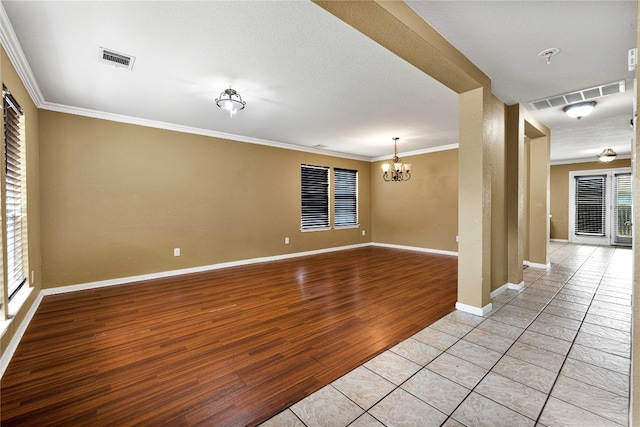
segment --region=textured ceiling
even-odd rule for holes
[[[399,136],[399,152],[414,152],[457,143],[458,133],[457,95],[309,1],[158,1],[70,2],[48,1],[2,1],[40,93],[42,108],[134,122],[272,145],[327,152],[365,159],[391,155],[393,136]],[[508,104],[528,102],[553,95],[623,79],[631,90],[633,74],[626,69],[626,51],[635,45],[636,1],[510,1],[408,1],[409,5],[490,77],[495,94]],[[630,92],[601,99],[594,114],[579,121],[568,118],[557,108],[534,113],[552,129],[552,160],[587,158],[612,145],[620,154],[630,153],[632,96]],[[228,86],[239,91],[247,103],[246,109],[230,119],[213,101]],[[100,46],[137,57],[132,71],[100,63],[97,55]],[[536,55],[548,46],[562,49],[549,66]]]
[[[535,116],[552,129],[551,158],[555,161],[592,158],[605,147],[612,147],[621,154],[630,155],[632,132],[629,123],[633,115],[633,80],[635,73],[628,70],[627,51],[636,46],[637,28],[637,1],[540,1],[510,0],[506,1],[407,1],[409,5],[492,79],[492,91],[508,105],[520,103],[526,106],[530,102],[552,96],[622,80],[626,81],[627,93],[596,99],[598,104],[593,114],[578,120],[570,118],[562,112],[562,106],[533,112]],[[550,64],[538,56],[539,52],[551,47],[560,48],[560,53],[553,57]]]
[[[457,142],[457,95],[311,2],[9,2],[3,2],[45,100],[49,103],[152,120],[264,141],[311,147],[321,144],[328,150],[371,158],[391,153],[393,149],[392,136],[400,137],[399,146],[402,151],[412,151]],[[235,88],[247,103],[245,110],[231,118],[215,105],[214,99],[227,87]],[[97,61],[99,46],[136,56],[133,72]]]

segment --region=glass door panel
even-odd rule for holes
[[[607,175],[585,175],[585,176],[575,176],[575,192],[574,196],[575,208],[575,223],[574,232],[576,236],[588,238],[606,238],[606,179]]]
[[[618,174],[614,174],[613,191],[614,200],[613,201],[613,216],[612,221],[613,233],[613,244],[620,245],[631,246],[632,240],[632,182],[630,173],[622,173]]]

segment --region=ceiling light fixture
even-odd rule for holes
[[[563,110],[569,117],[580,119],[580,118],[589,114],[592,112],[597,104],[594,100],[589,102],[582,102],[574,104],[569,105],[563,108]]]
[[[216,104],[221,108],[229,111],[231,118],[236,112],[245,108],[246,102],[243,101],[240,95],[236,90],[229,88],[220,93],[219,98],[215,99]]]
[[[411,164],[403,164],[400,159],[397,155],[397,144],[398,136],[393,138],[394,144],[394,156],[391,163],[386,163],[382,165],[383,173],[383,179],[387,182],[393,181],[395,182],[404,181],[408,181],[411,177],[410,171],[411,167]]]
[[[616,158],[617,154],[612,148],[608,148],[601,151],[603,152],[598,155],[600,161],[608,163],[612,162],[612,161]]]

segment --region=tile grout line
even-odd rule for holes
[[[546,307],[547,308],[550,304],[550,303],[564,287],[568,281],[572,278],[579,269],[585,264],[587,260],[586,259],[562,285],[553,295],[543,308],[539,310],[537,315],[531,320],[523,330],[515,339],[511,345],[505,350],[499,358],[492,366],[487,372],[476,384],[470,391],[467,395],[456,407],[451,413],[452,415],[475,390],[479,384],[483,381],[501,360],[505,357],[507,353],[515,344],[518,340],[540,316]],[[564,357],[563,364],[557,374],[553,384],[551,388],[549,389],[549,393],[545,393],[546,397],[545,401],[541,408],[539,413],[537,419],[535,420],[513,409],[509,408],[502,404],[486,396],[482,395],[486,398],[493,401],[498,404],[527,418],[537,423],[545,407],[555,383],[566,360],[568,353]],[[528,286],[520,291],[506,302],[500,309],[496,310],[496,314],[502,309],[510,304],[515,298],[541,278],[549,271],[554,267],[550,267],[545,273],[540,276],[535,280]],[[483,320],[464,336],[466,336],[474,330],[481,324],[485,321]],[[450,418],[452,418],[456,421],[460,422],[450,415],[445,422]],[[510,326],[514,326],[506,323],[503,324]],[[512,380],[521,384],[519,381]],[[564,261],[569,255],[563,259]],[[522,362],[528,363],[530,362],[523,361]],[[499,320],[495,320],[501,323]],[[463,337],[458,340],[460,340],[465,337]],[[522,384],[528,387],[526,384]],[[490,315],[487,319],[491,317]],[[595,252],[595,250],[591,253]]]
[[[516,337],[511,345],[507,348],[493,365],[487,371],[477,383],[471,388],[469,392],[461,402],[452,410],[450,415],[448,415],[444,422],[441,425],[445,423],[450,419],[460,422],[451,416],[465,401],[475,390],[480,383],[484,380],[498,363],[503,359],[506,354],[513,346],[522,335],[527,331],[531,324],[535,322],[542,313],[544,309],[548,307],[555,296],[563,289],[566,284],[585,263],[587,262],[588,258],[582,262],[581,266],[577,268],[574,272],[562,285],[553,295],[549,301],[545,304],[543,308],[539,310],[537,315],[530,321],[520,334]],[[526,289],[532,285],[538,280],[543,277],[546,273],[540,276],[529,285],[525,289],[521,290],[511,298],[502,306],[494,313],[487,317],[475,326],[468,332],[461,337],[454,343],[451,345],[439,355],[428,364],[435,360],[460,341],[465,337],[472,332],[481,324],[488,319],[494,314],[497,313],[505,307],[509,305],[512,301]],[[502,406],[523,416],[533,421],[538,422],[538,420],[541,415],[543,410],[546,405],[552,389],[556,382],[562,368],[568,356],[568,352],[564,357],[563,364],[557,374],[553,384],[549,391],[549,393],[545,393],[547,397],[546,398],[544,403],[541,408],[539,413],[537,419],[535,420],[517,411],[507,407],[499,402],[496,401],[486,396],[482,395],[484,397],[491,400],[497,404]],[[504,324],[508,326],[513,326],[506,323],[495,320],[496,321]],[[446,379],[452,380],[443,376],[438,373],[435,373]],[[491,350],[491,349],[479,344],[475,344]],[[547,272],[550,270],[554,267],[550,267]],[[567,258],[567,257],[571,255],[567,255],[563,260]],[[530,362],[523,361],[522,362],[528,363]],[[422,368],[426,368],[427,364]],[[468,362],[473,364],[473,362],[466,361]],[[513,381],[523,384],[519,382],[514,380]],[[597,247],[592,253],[596,251]],[[517,304],[516,307],[520,307]],[[524,308],[523,306],[519,308]],[[500,375],[499,373],[495,375]],[[525,383],[524,385],[528,387]],[[467,361],[464,358],[463,360]],[[499,336],[501,335],[495,334]],[[445,332],[439,331],[445,333]],[[577,337],[577,332],[576,335]],[[475,365],[478,366],[480,365]]]
[[[404,359],[420,366],[418,370],[405,379],[399,384],[395,383],[368,367],[360,365],[372,373],[393,385],[392,390],[380,398],[366,409],[356,402],[343,392],[333,385],[333,382],[328,384],[341,395],[364,411],[347,425],[352,425],[366,414],[384,426],[386,425],[369,411],[374,408],[391,394],[400,389],[442,414],[446,417],[441,425],[446,424],[450,419],[459,422],[452,416],[486,378],[492,371],[497,375],[502,375],[493,371],[496,366],[503,360],[507,353],[527,331],[565,341],[564,339],[545,333],[529,330],[533,323],[539,320],[544,324],[548,324],[540,319],[541,314],[552,315],[569,320],[577,320],[576,318],[566,316],[562,314],[549,313],[544,311],[550,306],[553,306],[563,310],[569,310],[578,312],[578,310],[568,307],[560,305],[556,306],[551,304],[554,300],[577,304],[582,304],[572,298],[585,298],[579,294],[575,295],[565,294],[572,299],[557,298],[560,293],[565,290],[568,284],[577,285],[581,283],[569,283],[587,264],[591,260],[599,253],[603,253],[607,257],[600,275],[595,288],[592,288],[592,293],[588,304],[584,304],[587,308],[582,315],[575,333],[565,354],[564,353],[562,362],[549,389],[548,393],[542,392],[546,395],[536,418],[534,419],[523,414],[519,410],[513,409],[495,400],[481,394],[479,394],[485,398],[505,408],[538,424],[556,386],[562,371],[564,368],[570,353],[576,344],[577,338],[585,323],[592,324],[586,320],[592,306],[597,299],[598,292],[604,285],[603,281],[616,253],[616,248],[610,251],[606,251],[600,246],[596,246],[586,257],[576,256],[579,249],[586,246],[581,246],[566,255],[559,262],[555,262],[554,266],[547,269],[539,276],[534,279],[530,284],[518,292],[510,298],[494,312],[485,317],[479,316],[482,320],[474,325],[449,318],[449,320],[472,328],[461,336],[453,335],[448,332],[433,328],[433,330],[443,334],[452,336],[457,339],[453,343],[447,346],[442,350],[431,345],[430,343],[418,340],[417,341],[423,344],[437,349],[440,353],[424,365],[391,350],[393,347],[386,350]],[[520,306],[514,303],[514,299],[528,289],[535,291],[551,292],[547,289],[531,288],[537,281],[553,272],[554,267],[559,267],[571,271],[570,276],[561,282],[556,282],[562,285],[555,290],[549,300],[538,310],[536,315],[526,325],[513,341],[500,355],[494,364],[488,369],[483,366],[459,356],[447,352],[466,337],[477,329],[481,331],[494,334],[491,330],[479,329],[480,325],[507,306],[511,309],[522,310],[528,310],[535,311],[530,307],[526,306]],[[453,357],[458,357],[465,362],[488,370],[469,390],[461,401],[448,414],[442,410],[401,387],[426,368],[432,363],[442,357],[445,353]],[[457,381],[438,372],[430,370],[433,373],[447,380],[466,388],[467,387]],[[572,259],[575,255],[576,257],[573,261],[578,261],[578,267],[562,267],[562,263]],[[592,414],[612,421],[611,419],[600,414],[595,413],[578,406],[576,407],[580,409]],[[440,320],[446,318],[457,311],[455,310],[424,328],[425,329],[431,327]],[[502,320],[494,319],[495,321],[507,326],[519,328],[512,323],[507,323]],[[602,369],[611,370],[605,366],[596,365],[588,361],[582,361],[582,362]],[[603,327],[610,327],[617,330],[619,328],[609,326],[606,324],[593,323],[593,325]],[[473,344],[478,345],[489,350],[496,351],[482,344],[478,344],[472,341],[467,341]],[[550,326],[558,327],[567,330],[571,328],[550,323]],[[301,422],[303,426],[308,427],[294,411],[294,416]],[[511,381],[524,385],[526,388],[531,386],[519,381],[511,379]],[[583,384],[603,390],[607,390],[595,385],[588,383]],[[558,399],[570,405],[577,406],[560,398],[559,397]],[[545,351],[547,347],[534,346]],[[521,362],[530,364],[530,362],[517,358]],[[500,334],[496,334],[498,337],[512,339],[509,337],[504,337]],[[578,288],[575,289],[571,288],[577,292],[587,292],[582,291]],[[556,353],[556,350],[551,353],[562,355],[562,353]],[[601,302],[615,304],[605,300]],[[547,369],[534,364],[533,365],[543,369]],[[627,398],[630,399],[630,394],[627,394]],[[602,264],[597,259],[597,264]],[[596,348],[589,346],[585,346],[588,348]],[[291,410],[292,405],[287,409]],[[592,272],[587,270],[587,274]],[[557,250],[563,249],[559,247]],[[607,318],[607,316],[601,316]],[[533,390],[541,391],[536,389]],[[555,280],[550,281],[555,282]]]
[[[566,363],[570,353],[574,345],[580,331],[584,323],[586,317],[592,304],[598,289],[602,282],[602,278],[607,267],[606,267],[601,276],[586,311],[580,322],[580,324],[566,354],[554,381],[547,395],[543,405],[538,416],[535,421],[536,425],[540,423],[540,419],[555,387],[563,369]],[[588,257],[583,264],[576,271],[559,290],[558,293],[565,287],[569,279],[570,281],[580,269],[588,261]],[[610,256],[607,262],[607,266],[608,266],[611,257]],[[567,403],[573,405],[572,403],[564,401]]]
[[[477,387],[495,367],[506,355],[509,350],[514,346],[520,337],[528,330],[531,325],[537,320],[544,310],[546,308],[550,305],[550,303],[565,285],[567,281],[555,292],[551,298],[538,313],[527,325],[523,330],[515,339],[511,345],[504,351],[500,357],[482,378],[473,388],[471,391],[472,393]],[[538,419],[534,420],[531,418],[517,411],[507,407],[499,402],[496,401],[488,397],[483,395],[484,397],[493,401],[498,404],[507,408],[537,423],[540,416],[545,406],[549,396],[553,387],[553,385],[548,393],[546,398],[544,403],[542,406],[538,415]],[[499,312],[503,308],[510,304],[515,298],[532,285],[538,280],[544,276],[544,274],[535,280],[528,286],[521,290],[515,295],[506,303],[495,313]],[[464,400],[455,408],[457,409],[464,401]],[[559,374],[559,370],[557,375],[556,373],[556,381]],[[514,380],[512,380],[521,384],[523,383]],[[550,270],[554,267],[550,267],[547,272]],[[530,362],[523,361],[522,362],[528,363]],[[530,387],[525,384],[522,384],[528,387]],[[509,324],[503,323],[507,326]],[[520,307],[517,304],[516,307]],[[495,320],[499,322],[501,320]],[[580,267],[576,270],[577,272]],[[519,308],[524,308],[523,306]],[[512,324],[508,326],[513,326]],[[500,375],[499,373],[495,375]],[[571,277],[573,277],[574,273]],[[455,410],[451,413],[455,412]],[[565,358],[566,361],[566,355]],[[554,383],[555,385],[555,380]]]

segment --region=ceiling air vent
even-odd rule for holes
[[[128,68],[126,69],[132,70],[135,59],[133,56],[117,52],[116,51],[100,47],[99,52],[99,61],[110,64],[119,67]]]
[[[552,107],[558,107],[592,99],[598,98],[609,95],[625,92],[625,80],[614,82],[595,87],[580,90],[535,101],[530,102],[529,105],[533,110],[540,110]]]

